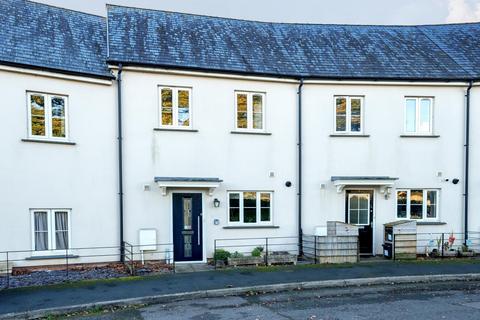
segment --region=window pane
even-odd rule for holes
[[[245,208],[244,211],[244,223],[255,223],[257,222],[256,213],[256,209],[254,208]]]
[[[270,221],[270,208],[263,208],[262,206],[261,211],[261,220],[262,222],[266,222]]]
[[[361,99],[356,98],[352,98],[351,101],[351,115],[360,116],[361,114]]]
[[[352,195],[350,198],[350,208],[353,209],[358,209],[359,201],[358,196],[356,195]]]
[[[358,224],[358,210],[356,209],[354,210],[350,210],[350,214],[349,212],[350,218],[350,224]]]
[[[346,98],[337,98],[336,101],[336,131],[346,131]]]
[[[229,196],[229,206],[232,207],[239,207],[240,202],[240,194],[238,193],[230,193]]]
[[[31,123],[31,134],[39,136],[45,136],[45,105],[44,96],[40,95],[31,95],[30,98]]]
[[[410,195],[410,218],[413,219],[422,219],[423,217],[423,190],[411,190]]]
[[[59,212],[55,212],[55,225],[56,249],[66,249],[69,247],[68,240],[68,213],[64,211],[57,211]]]
[[[397,218],[407,218],[407,192],[405,191],[397,191]]]
[[[271,197],[270,193],[261,193],[261,207],[270,207]]]
[[[437,212],[436,214],[437,202],[437,191],[427,191],[427,218],[436,218]]]
[[[351,119],[351,131],[354,132],[360,132],[361,130],[361,117],[359,116],[352,116]]]
[[[65,99],[61,97],[54,97],[51,99],[52,113],[52,137],[65,137]]]
[[[406,132],[410,132],[412,133],[416,131],[416,100],[414,99],[407,99],[406,102],[406,120],[405,118],[406,124]]]
[[[240,209],[238,208],[230,208],[229,214],[229,218],[230,222],[239,222],[240,220]]]
[[[237,94],[237,128],[247,128],[247,95],[245,94]]]
[[[192,198],[188,197],[184,197],[183,200],[183,229],[186,230],[191,230],[192,228]]]
[[[407,206],[405,205],[398,204],[397,207],[397,218],[407,218]]]
[[[178,125],[181,126],[189,126],[190,124],[189,99],[189,91],[187,90],[179,90],[178,93]]]
[[[244,192],[243,194],[244,212],[243,210],[244,216],[244,223],[253,223],[257,222],[257,218],[256,199],[256,192]]]
[[[261,205],[261,221],[270,221],[270,216],[271,208],[270,210],[271,204],[271,194],[269,193],[261,193],[260,197]]]
[[[369,209],[369,196],[367,195],[361,195],[359,198],[359,208],[362,209]]]
[[[263,129],[263,99],[262,95],[256,95],[254,94],[252,98],[253,98],[253,128],[256,129]]]
[[[359,221],[358,223],[363,225],[367,225],[368,224],[369,216],[368,218],[369,212],[368,208],[367,210],[364,209],[360,210],[359,211]]]
[[[172,90],[167,88],[161,90],[161,109],[162,125],[172,125],[173,123],[173,119],[172,114],[173,116],[172,107],[173,105]]]
[[[431,104],[431,100],[429,99],[421,99],[420,105],[420,109],[419,130],[421,132],[427,132],[427,133],[431,131],[430,120]]]
[[[240,220],[240,194],[238,193],[230,193],[229,196],[229,221],[232,222],[239,222]]]
[[[35,245],[35,250],[38,251],[48,250],[48,219],[47,212],[34,212],[34,223]]]
[[[245,208],[249,207],[252,208],[256,208],[256,192],[245,192],[243,193],[244,199],[244,206]]]

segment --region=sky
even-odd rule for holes
[[[224,17],[263,21],[282,22],[324,23],[361,24],[434,24],[468,22],[480,22],[480,0],[234,0],[79,0],[34,0],[34,1],[105,16],[105,3],[137,7]]]

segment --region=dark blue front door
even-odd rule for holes
[[[202,195],[199,193],[173,193],[173,229],[174,251],[174,257],[175,261],[197,261],[202,260],[203,256],[202,232]]]

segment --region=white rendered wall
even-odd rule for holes
[[[118,246],[117,172],[116,107],[115,90],[113,86],[97,84],[0,71],[0,85],[3,101],[0,106],[3,115],[0,130],[1,141],[0,147],[0,251],[11,250],[32,250],[32,228],[29,208],[71,208],[71,247]],[[68,95],[68,115],[70,140],[77,145],[70,145],[24,142],[20,140],[28,137],[26,91],[32,91]]]
[[[396,220],[395,201],[395,188],[440,188],[439,220],[447,225],[425,226],[418,226],[418,232],[463,232],[463,226],[463,176],[464,100],[465,88],[459,87],[417,86],[343,85],[311,85],[304,86],[304,232],[312,233],[314,226],[323,225],[329,220],[345,221],[345,192],[338,193],[330,180],[332,176],[383,176],[398,177],[389,200],[379,193],[379,188],[375,188],[374,235],[374,251],[382,254],[383,232],[383,223]],[[364,133],[370,137],[330,137],[334,130],[334,95],[357,95],[364,96]],[[434,134],[441,136],[437,138],[402,138],[404,121],[405,96],[434,96]],[[436,176],[437,170],[443,173],[442,178],[460,178],[460,183],[443,182]],[[319,187],[323,183],[327,184],[324,190]]]
[[[203,242],[207,257],[212,257],[214,239],[228,238],[279,236],[297,236],[296,199],[296,84],[172,75],[124,71],[123,75],[125,187],[125,240],[138,243],[138,230],[142,228],[157,228],[159,243],[172,243],[172,205],[171,190],[165,197],[154,183],[154,176],[181,177],[218,177],[224,181],[211,197],[204,190],[203,217],[204,236]],[[273,224],[280,228],[268,229],[224,229],[227,224],[227,194],[228,190],[244,190],[273,191]],[[159,106],[158,85],[192,87],[193,127],[199,132],[153,131],[159,124]],[[231,134],[234,129],[234,90],[266,92],[266,128],[270,135]],[[213,198],[217,198],[222,202],[219,208],[213,208]],[[151,191],[144,191],[144,184],[151,185]],[[294,184],[289,189],[285,185],[286,180]],[[220,219],[220,225],[214,225],[214,219]],[[270,170],[275,173],[275,177],[269,177]]]
[[[474,86],[471,91],[470,122],[470,169],[469,192],[469,231],[480,232],[480,213],[478,209],[480,205],[480,165],[479,167],[480,159],[480,86]],[[480,236],[476,233],[475,238],[479,238]],[[476,239],[475,242],[480,242]]]

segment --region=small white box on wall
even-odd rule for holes
[[[140,229],[139,232],[139,242],[140,248],[138,248],[142,251],[156,251],[157,249],[157,233],[156,229]]]

